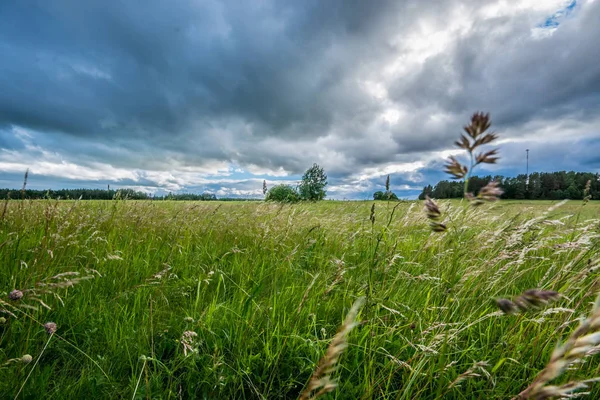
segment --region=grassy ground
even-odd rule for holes
[[[573,330],[580,315],[587,314],[599,288],[597,274],[600,203],[571,202],[548,212],[557,202],[507,202],[466,212],[461,202],[440,202],[450,230],[443,234],[431,234],[420,202],[391,203],[376,204],[374,226],[369,219],[372,202],[327,202],[293,205],[255,203],[106,201],[98,202],[10,201],[0,223],[0,308],[4,310],[0,333],[0,398],[46,398],[297,398],[354,301],[364,295],[367,299],[334,375],[339,385],[330,398],[436,399],[510,398],[526,387],[547,362],[554,347]],[[530,288],[555,289],[565,296],[545,310],[517,315],[501,315],[492,299],[515,296]],[[600,376],[598,359],[592,357],[559,381]],[[58,324],[56,334],[49,335],[42,325],[50,320]],[[16,288],[25,293],[20,300],[9,300],[9,293]],[[599,385],[595,386],[589,398],[600,398]],[[34,359],[28,364],[20,360],[27,353]]]

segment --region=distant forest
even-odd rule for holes
[[[596,173],[569,172],[562,171],[547,173],[531,173],[528,180],[527,174],[521,174],[516,177],[490,176],[480,177],[476,176],[469,178],[468,191],[477,194],[482,187],[492,180],[499,182],[504,192],[502,199],[556,200],[569,199],[583,199],[583,194],[587,181],[591,181],[590,193],[593,199],[600,199],[600,174]],[[450,181],[444,180],[433,186],[425,186],[418,199],[424,199],[426,195],[432,198],[438,199],[459,198],[463,197],[464,181]]]
[[[153,196],[143,192],[130,189],[106,190],[108,189],[71,189],[49,190],[33,190],[29,189],[21,190],[0,189],[0,199],[5,199],[9,198],[16,199],[74,199],[95,200],[129,199],[134,200],[190,200],[209,201],[218,200],[214,194],[207,193],[201,194],[174,194],[170,193],[164,196]],[[222,197],[221,201],[226,200],[235,200]]]

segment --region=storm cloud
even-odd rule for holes
[[[600,140],[600,42],[600,2],[591,0],[497,1],[271,1],[87,1],[5,1],[0,6],[0,185],[18,188],[24,170],[30,167],[32,187],[132,187],[149,191],[209,191],[223,195],[249,196],[261,194],[262,182],[292,181],[314,162],[321,164],[330,175],[330,198],[365,198],[381,187],[387,174],[392,174],[393,189],[401,196],[414,196],[421,186],[444,177],[438,170],[459,131],[475,110],[489,111],[501,140],[501,162],[483,173],[521,174],[525,147],[531,150],[531,166],[538,171],[570,169],[600,172],[599,148]]]

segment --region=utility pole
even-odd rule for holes
[[[529,180],[528,167],[529,153],[529,149],[526,149],[526,185],[528,188]]]

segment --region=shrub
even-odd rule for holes
[[[279,184],[269,189],[266,195],[265,200],[270,201],[282,202],[286,202],[290,203],[299,201],[300,197],[297,191],[292,187],[288,185],[284,184]]]
[[[391,191],[387,191],[383,192],[382,191],[378,191],[373,194],[374,201],[375,200],[392,200],[397,201],[398,199],[397,195]]]

